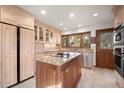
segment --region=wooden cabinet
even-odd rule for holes
[[[55,65],[42,62],[38,61],[36,63],[36,87],[39,88],[50,87],[54,88],[56,87],[69,88],[76,87],[80,79],[81,75],[81,68],[80,64],[81,62],[80,57],[82,57],[82,55],[81,55],[77,57],[64,64],[61,66],[59,66]]]
[[[67,88],[68,88],[72,87],[73,83],[71,81],[71,74],[74,74],[72,73],[71,72],[71,64],[69,64],[69,65],[65,67],[62,71],[63,80],[62,85],[63,83],[62,87]],[[72,84],[71,85],[71,83],[72,83]]]
[[[18,11],[16,11],[9,9],[5,8],[1,8],[0,11],[1,16],[0,17],[0,21],[11,24],[18,25],[19,23],[19,16],[17,12]]]
[[[124,20],[124,5],[114,5],[112,9],[112,12],[114,16],[114,28],[118,27]]]
[[[45,75],[46,73],[46,78],[45,83],[46,81],[46,87],[50,87],[48,88],[52,87],[50,88],[57,87],[57,80],[56,82],[57,76],[57,68],[53,66],[47,65],[45,66],[47,66],[46,69],[47,67],[46,71]]]
[[[83,32],[85,33],[81,33],[66,35],[62,35],[62,40],[61,41],[62,47],[67,48],[81,48],[79,47],[86,48],[90,48],[91,40],[91,33],[89,32]]]
[[[2,24],[0,22],[0,89],[2,86],[2,58],[1,60],[2,56]]]
[[[51,88],[56,87],[57,87],[57,76],[58,74],[57,67],[53,65],[49,65],[39,62],[41,63],[37,63],[36,68],[38,71],[36,71],[36,87],[40,88],[41,85],[43,88],[48,87],[50,88],[51,86]]]
[[[34,31],[21,28],[20,31],[20,79],[21,81],[30,77],[34,75]]]
[[[86,32],[84,34],[83,32],[81,39],[82,39],[81,42],[82,40],[81,45],[83,48],[90,48],[91,40],[91,36],[90,32]]]
[[[26,28],[33,29],[34,29],[34,17],[27,12],[16,6],[0,6],[0,21],[10,24],[15,25]]]
[[[2,81],[3,87],[8,87],[12,85],[17,83],[17,45],[16,47],[17,43],[17,29],[16,27],[4,24],[2,24],[2,29],[3,27],[2,32],[2,76],[3,80]]]
[[[55,47],[57,45],[55,44],[60,44],[61,32],[58,30],[46,24],[45,24],[38,20],[37,21],[36,19],[34,28],[35,32],[35,43],[40,43],[44,44],[53,45],[53,43]]]
[[[34,18],[31,16],[24,13],[21,13],[20,16],[20,26],[23,27],[31,29],[34,29]]]
[[[34,26],[35,36],[35,43],[43,43],[44,41],[44,29],[40,26],[36,25]]]
[[[46,38],[45,42],[46,41],[48,43],[50,39],[49,37],[50,31],[49,33],[49,29],[46,29],[45,33],[46,32],[45,36]]]

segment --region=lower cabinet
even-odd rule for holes
[[[50,87],[48,88],[52,87],[50,88],[54,87],[58,87],[56,86],[57,84],[57,80],[56,82],[57,76],[57,68],[56,67],[47,65],[46,73],[44,74],[46,74],[46,78],[45,83],[46,81],[46,87]],[[48,85],[50,86],[47,86]]]
[[[22,81],[34,75],[34,31],[21,28],[20,31],[20,80]]]
[[[61,66],[59,66],[51,64],[38,61],[36,63],[36,87],[39,88],[50,88],[50,87],[54,88],[58,87],[59,88],[71,88],[76,87],[80,79],[81,75],[80,57],[83,55],[81,55],[77,57],[64,64]]]
[[[63,75],[62,73],[63,77],[63,81],[62,85],[63,83],[62,87],[67,88],[73,87],[72,86],[71,82],[72,84],[71,79],[71,73],[72,75],[71,70],[71,66],[69,64],[67,67],[62,70]]]
[[[17,43],[17,28],[14,26],[12,26],[4,24],[0,24],[0,32],[1,38],[0,36],[0,41],[1,45],[0,43],[1,48],[0,53],[1,53],[0,58],[1,56],[0,61],[0,79],[1,79],[0,83],[0,87],[8,87],[12,85],[17,83],[17,45],[16,47]]]

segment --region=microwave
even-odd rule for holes
[[[124,26],[121,26],[121,27],[115,30],[114,33],[114,45],[124,45]]]

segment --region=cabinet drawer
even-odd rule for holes
[[[23,27],[31,29],[34,29],[34,18],[30,16],[22,14],[20,17],[20,26]]]
[[[14,25],[18,25],[19,21],[19,16],[16,11],[3,8],[0,9],[0,13],[1,17],[0,15],[0,21],[7,23],[13,24]]]

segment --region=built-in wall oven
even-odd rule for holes
[[[115,69],[123,78],[124,76],[124,26],[122,23],[120,26],[115,29],[114,34],[114,50],[113,48],[114,60]]]
[[[114,59],[115,65],[114,63],[116,71],[123,77],[124,77],[124,46],[115,46],[114,49]]]
[[[114,45],[120,45],[118,46],[122,45],[123,47],[124,43],[124,25],[120,25],[119,27],[115,29],[114,34]]]

